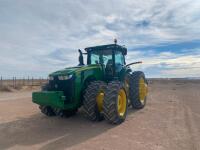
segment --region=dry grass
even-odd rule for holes
[[[40,90],[40,87],[48,81],[45,79],[27,79],[29,80],[25,79],[17,79],[15,80],[0,80],[0,92],[8,92],[23,91]]]
[[[12,92],[11,87],[3,85],[0,87],[0,91],[5,92]]]
[[[40,86],[28,86],[18,85],[15,87],[13,87],[9,85],[4,85],[0,86],[0,92],[8,92],[23,91],[27,91],[36,90],[40,90]]]

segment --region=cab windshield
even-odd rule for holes
[[[107,50],[101,50],[91,51],[89,57],[88,64],[102,64],[107,65],[107,63],[112,63],[112,50],[105,49]]]

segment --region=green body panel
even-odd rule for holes
[[[82,100],[83,92],[89,82],[93,80],[104,80],[104,71],[101,65],[97,64],[98,65],[88,65],[76,67],[67,68],[50,74],[52,77],[63,75],[73,75],[74,79],[73,78],[74,85],[73,90],[72,101],[68,102],[63,102],[66,100],[61,100],[60,96],[61,97],[68,96],[64,95],[64,92],[57,90],[59,91],[49,91],[33,92],[32,101],[37,104],[41,105],[45,105],[63,109],[74,109],[80,107],[82,104]],[[69,89],[67,90],[71,90],[73,89]]]
[[[118,80],[122,81],[123,83],[125,79],[125,78],[127,75],[128,74],[133,71],[129,68],[131,67],[123,67],[119,73],[117,75]]]
[[[86,88],[90,81],[99,80],[103,80],[104,78],[104,72],[101,66],[102,65],[87,65],[89,66],[85,66],[80,69],[76,70],[74,74],[76,78],[75,79],[75,83],[74,88],[75,86],[74,93],[74,99],[73,104],[72,102],[73,107],[80,107],[82,103],[82,98],[85,87]]]

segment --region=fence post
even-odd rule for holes
[[[32,78],[32,87],[33,85],[33,76]]]
[[[1,75],[0,83],[0,87],[2,87],[3,84],[2,77]]]
[[[16,82],[16,76],[15,78],[15,89],[17,86],[17,82],[16,84],[17,80]]]
[[[14,87],[14,76],[13,78],[13,89]]]
[[[39,83],[41,86],[42,82],[42,78],[40,76],[40,83]]]
[[[25,80],[23,76],[23,78],[22,84],[24,87],[24,82]]]

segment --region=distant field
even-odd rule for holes
[[[41,86],[47,82],[47,79],[32,79],[34,78],[30,79],[18,79],[12,78],[14,79],[0,80],[0,91],[11,92],[11,91],[27,89],[33,89]]]
[[[0,91],[11,92],[16,90],[31,89],[36,89],[45,84],[49,80],[45,79],[36,79],[32,78],[20,79],[12,78],[14,79],[0,79]],[[173,82],[177,84],[182,83],[195,83],[200,84],[200,79],[194,79],[176,78],[169,79],[161,78],[150,78],[148,79],[149,83],[156,82],[160,82],[168,84],[169,83],[173,83]]]

